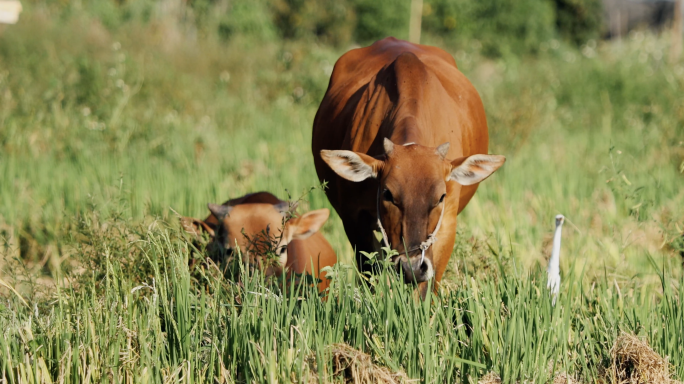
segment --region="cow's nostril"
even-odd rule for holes
[[[425,262],[424,262],[419,266],[419,270],[422,274],[423,273],[427,272],[428,268],[428,264]]]
[[[412,259],[401,258],[398,259],[397,268],[403,270],[404,277],[407,283],[418,283],[431,279],[433,274],[431,263],[429,259],[425,259],[421,262],[419,258],[418,260]]]

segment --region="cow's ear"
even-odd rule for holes
[[[214,229],[211,225],[200,220],[188,217],[180,217],[181,227],[187,232],[195,236],[199,237],[204,232],[208,233],[213,238],[215,234]]]
[[[330,211],[325,208],[308,212],[299,217],[288,222],[289,228],[289,232],[294,240],[302,240],[308,238],[320,229],[329,217]]]
[[[377,178],[379,172],[384,164],[383,160],[378,160],[365,154],[346,150],[323,150],[320,152],[322,158],[330,167],[334,171],[340,176],[350,181],[359,182],[371,178]]]
[[[452,169],[449,176],[449,180],[454,180],[460,184],[465,186],[479,183],[488,177],[504,164],[506,159],[505,156],[497,155],[476,154],[468,157],[462,157],[451,161]]]
[[[220,205],[209,203],[207,206],[211,213],[217,218],[219,222],[224,220],[225,217],[230,215],[230,213],[233,208],[232,206]]]

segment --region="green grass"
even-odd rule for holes
[[[684,64],[667,62],[668,39],[636,33],[619,44],[587,44],[579,52],[550,40],[537,57],[487,60],[476,45],[447,48],[482,95],[491,129],[490,152],[507,155],[507,164],[483,184],[459,220],[459,235],[442,292],[425,302],[416,301],[406,286],[375,283],[372,289],[351,277],[343,265],[326,302],[309,292],[278,293],[257,277],[238,286],[206,270],[187,270],[188,248],[177,232],[175,214],[204,218],[208,201],[218,203],[253,191],[268,190],[284,198],[305,196],[304,210],[330,206],[318,186],[310,151],[311,124],[333,64],[342,51],[311,43],[258,41],[238,36],[226,43],[214,36],[187,37],[179,25],[158,21],[109,29],[82,11],[65,16],[35,5],[23,14],[21,23],[0,30],[0,235],[4,239],[0,277],[22,295],[28,307],[11,291],[1,287],[0,373],[10,382],[81,381],[217,381],[280,382],[333,375],[330,346],[341,342],[370,354],[376,363],[427,382],[466,382],[494,370],[507,382],[525,381],[546,382],[562,370],[588,382],[597,380],[606,365],[611,344],[622,329],[646,336],[651,345],[674,365],[675,376],[684,380],[681,246],[684,223],[684,114]],[[563,286],[557,307],[550,307],[543,273],[556,213],[566,214],[562,255]],[[337,215],[322,229],[347,267],[354,259]]]
[[[514,266],[491,279],[476,279],[468,274],[456,288],[420,302],[409,288],[387,271],[367,284],[344,278],[344,267],[339,265],[326,301],[304,286],[294,286],[284,294],[257,275],[243,275],[242,286],[225,280],[212,268],[188,271],[187,243],[170,230],[114,221],[119,228],[101,231],[94,221],[84,221],[82,232],[99,241],[80,250],[83,260],[91,260],[90,269],[71,287],[59,288],[37,307],[24,306],[16,297],[8,297],[0,313],[2,368],[8,382],[47,382],[46,377],[62,382],[104,381],[121,382],[216,381],[260,382],[309,381],[313,375],[337,382],[343,378],[334,376],[330,346],[341,342],[372,355],[376,363],[425,382],[468,382],[493,369],[507,382],[525,381],[548,382],[557,372],[567,372],[587,383],[596,380],[607,365],[611,345],[621,330],[646,335],[655,349],[669,358],[678,377],[684,376],[684,311],[679,301],[684,293],[683,282],[662,274],[662,294],[643,289],[637,284],[620,288],[607,275],[587,289],[580,276],[566,275],[557,305],[553,308],[545,288],[545,278],[538,268],[527,273]]]

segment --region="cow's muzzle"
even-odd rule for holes
[[[431,262],[429,258],[423,258],[420,253],[416,256],[409,258],[403,255],[397,258],[395,262],[398,272],[400,269],[403,274],[406,283],[419,283],[424,282],[430,279],[434,276],[434,270]]]

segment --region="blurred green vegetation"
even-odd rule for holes
[[[426,1],[424,9],[424,30],[430,35],[443,39],[446,44],[450,42],[456,46],[461,46],[470,41],[476,41],[483,46],[482,52],[488,56],[515,55],[538,52],[540,44],[556,35],[554,24],[554,10],[551,2],[544,0],[494,0],[490,1],[444,0]]]
[[[560,36],[578,46],[599,37],[603,31],[603,2],[595,0],[555,0],[556,18],[556,27]]]
[[[306,40],[343,47],[356,43],[365,45],[387,36],[407,39],[410,10],[410,0],[373,1],[367,0],[191,0],[185,2],[170,0],[87,0],[73,1],[51,0],[30,0],[30,7],[49,8],[53,14],[65,17],[82,12],[95,16],[110,30],[119,28],[129,22],[147,23],[160,18],[172,16],[188,31],[207,37],[217,35],[226,40],[240,36],[252,38],[258,41],[273,41],[277,39]],[[598,37],[602,31],[601,0],[425,0],[423,6],[423,29],[427,41],[437,40],[455,48],[474,40],[482,44],[484,53],[490,56],[536,54],[540,43],[554,37],[559,37],[578,46]]]

